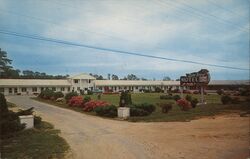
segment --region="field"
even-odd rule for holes
[[[205,105],[200,105],[195,108],[188,111],[183,111],[175,104],[173,104],[173,108],[170,112],[166,114],[161,112],[161,108],[156,104],[158,103],[171,102],[175,103],[175,101],[173,100],[166,100],[160,99],[160,95],[164,95],[161,93],[134,93],[136,94],[132,94],[132,102],[136,104],[141,103],[147,103],[154,104],[156,107],[156,111],[151,114],[152,115],[141,117],[131,117],[130,116],[129,121],[137,122],[140,121],[153,122],[168,121],[166,122],[175,121],[188,121],[206,116],[211,116],[222,113],[227,113],[245,111],[249,109],[248,104],[248,103],[243,102],[239,104],[235,104],[223,105],[220,100],[220,96],[216,94],[210,94],[205,96],[205,97],[207,104]],[[111,104],[118,106],[119,100],[119,94],[107,95],[102,94],[104,95],[101,96],[101,100],[109,102]],[[34,98],[39,101],[44,102],[61,107],[69,109],[72,109],[76,111],[85,113],[87,112],[83,112],[82,108],[76,108],[68,107],[66,103],[57,103],[53,101],[44,100],[39,98]],[[92,99],[97,100],[97,95],[88,95]],[[194,97],[199,99],[201,95],[191,95]],[[86,113],[88,114],[95,115],[95,113],[91,112],[90,113]]]

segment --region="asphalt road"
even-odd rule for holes
[[[248,157],[249,135],[249,118],[244,118],[234,114],[200,119],[189,122],[167,122],[145,123],[134,123],[122,121],[111,120],[84,114],[70,110],[35,101],[26,96],[8,96],[7,100],[16,104],[22,108],[26,109],[32,107],[44,120],[52,123],[56,128],[61,130],[61,134],[71,146],[72,152],[67,158],[86,159],[146,159],[150,158],[157,159],[212,159],[244,159]]]

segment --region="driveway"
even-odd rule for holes
[[[73,158],[80,159],[135,159],[159,159],[163,158],[170,159],[223,159],[246,158],[248,154],[249,138],[249,119],[245,117],[240,117],[236,115],[219,116],[215,118],[207,118],[196,120],[189,122],[168,122],[146,123],[132,123],[124,121],[118,121],[87,115],[47,104],[35,101],[26,96],[8,96],[7,100],[16,104],[25,109],[32,107],[45,120],[54,124],[56,128],[61,130],[61,136],[64,137],[71,147],[73,154]]]

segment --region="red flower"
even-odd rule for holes
[[[186,111],[190,109],[191,107],[191,106],[190,102],[185,99],[180,99],[177,101],[177,105],[181,107],[182,110]]]
[[[84,109],[82,110],[87,111],[88,111],[88,112],[93,110],[93,109],[97,107],[110,105],[110,104],[104,101],[96,101],[92,100],[84,104]]]
[[[84,103],[83,97],[81,96],[73,96],[69,101],[69,103],[68,101],[69,106],[76,107],[82,107]]]

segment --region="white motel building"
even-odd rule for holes
[[[0,93],[7,95],[17,95],[15,94],[24,95],[28,95],[37,94],[46,89],[50,89],[56,91],[60,91],[64,93],[75,91],[79,93],[80,91],[95,90],[99,90],[105,92],[112,90],[114,92],[118,92],[124,90],[129,90],[136,93],[142,90],[150,90],[154,91],[158,87],[165,91],[171,87],[173,89],[180,89],[180,81],[144,81],[138,80],[134,81],[128,80],[97,80],[92,76],[83,73],[78,75],[70,77],[66,79],[0,79]],[[212,80],[209,84],[207,90],[214,90],[228,88],[230,89],[242,87],[249,87],[250,85],[248,80]],[[190,89],[188,86],[183,89]]]

